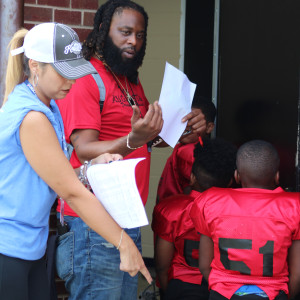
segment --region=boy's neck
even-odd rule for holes
[[[262,189],[273,190],[277,188],[278,186],[274,184],[262,185],[247,183],[249,184],[241,182],[242,188],[253,188]]]

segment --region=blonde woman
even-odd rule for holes
[[[151,277],[138,250],[128,235],[115,223],[92,193],[90,193],[80,181],[68,161],[62,121],[59,111],[53,99],[64,98],[77,78],[96,72],[90,64],[82,58],[81,49],[77,34],[69,27],[58,23],[43,23],[28,31],[24,29],[17,32],[11,42],[11,53],[8,64],[4,104],[0,111],[0,269],[0,299],[27,300],[49,299],[49,289],[47,283],[44,259],[48,234],[48,223],[49,213],[57,195],[63,198],[91,228],[120,250],[120,269],[133,276],[140,270],[150,283]],[[120,159],[120,155],[104,154],[94,159],[92,163],[103,163]],[[86,166],[80,170],[81,179],[85,177]]]

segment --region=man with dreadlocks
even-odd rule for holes
[[[145,53],[147,33],[148,17],[142,6],[128,0],[109,0],[102,5],[96,13],[94,20],[94,28],[88,36],[83,45],[83,52],[86,59],[90,61],[99,74],[104,88],[100,92],[97,83],[91,76],[87,76],[82,80],[77,80],[66,98],[57,102],[64,120],[66,140],[73,145],[74,150],[70,161],[74,168],[104,152],[115,153],[120,153],[125,159],[142,157],[146,158],[136,166],[136,182],[144,205],[148,197],[150,166],[150,151],[146,144],[155,139],[161,130],[163,123],[161,109],[157,102],[149,104],[146,98],[141,84],[138,77],[138,69],[142,64]],[[64,211],[65,215],[64,219],[70,229],[68,233],[60,237],[57,253],[57,268],[59,276],[65,280],[66,287],[70,294],[69,299],[127,299],[132,300],[137,298],[137,276],[131,277],[119,269],[120,260],[118,250],[90,229],[84,223],[70,208],[66,203],[63,207],[59,201],[58,209],[59,213]],[[202,114],[197,114],[193,111],[181,121],[188,121],[187,126],[195,132],[203,131],[206,123]],[[141,243],[140,228],[126,230],[141,251]],[[100,114],[99,99],[105,92],[105,99],[103,107]]]
[[[236,183],[241,183],[242,187],[237,189],[212,188],[203,193],[195,199],[190,214],[196,229],[200,233],[199,262],[200,271],[208,281],[210,290],[210,300],[244,300],[248,299],[257,300],[287,300],[289,295],[292,299],[300,290],[300,193],[287,192],[278,186],[279,178],[279,157],[277,151],[270,143],[260,140],[253,140],[242,145],[237,152],[237,168],[235,175]]]

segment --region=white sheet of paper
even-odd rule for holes
[[[136,159],[129,159],[117,161],[106,164],[97,164],[88,168],[87,173],[87,177],[95,195],[115,221],[123,228],[133,228],[147,225],[149,224],[143,203],[137,188],[135,178],[135,168],[138,162],[146,158],[138,158]]]
[[[181,119],[191,111],[191,107],[196,87],[196,84],[192,83],[183,72],[166,62],[164,76],[159,101],[160,106],[161,104],[163,118],[164,122],[162,130],[159,135],[172,147],[174,148],[180,137],[184,131],[186,127],[187,122],[183,123],[182,124]]]

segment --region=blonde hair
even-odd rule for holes
[[[17,85],[24,81],[26,75],[28,76],[29,75],[24,73],[24,54],[22,53],[18,55],[12,56],[10,52],[12,50],[18,48],[22,46],[24,41],[24,38],[28,31],[27,29],[22,28],[15,33],[8,46],[9,50],[9,54],[7,66],[5,85],[5,92],[4,97],[3,104],[5,103],[7,99],[9,94],[12,92],[16,85]]]

